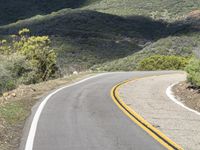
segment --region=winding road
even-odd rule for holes
[[[107,73],[99,75],[64,88],[58,91],[54,91],[54,94],[49,97],[44,105],[39,115],[38,121],[35,116],[37,114],[39,107],[45,98],[33,108],[32,114],[27,121],[26,124],[20,148],[22,150],[161,150],[165,149],[162,145],[155,140],[142,129],[130,120],[116,105],[113,101],[110,95],[110,92],[113,86],[120,82],[131,78],[142,77],[153,75],[158,75],[171,73],[175,72],[120,72],[118,73]]]

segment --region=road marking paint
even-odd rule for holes
[[[130,81],[134,81],[146,78],[152,77],[154,76],[150,76],[146,77],[128,80],[118,84],[112,88],[111,92],[111,96],[116,105],[128,116],[131,120],[144,130],[151,136],[166,148],[169,150],[183,150],[183,148],[179,145],[170,139],[163,133],[153,126],[141,116],[137,113],[131,108],[126,104],[124,102],[120,96],[119,95],[119,91],[118,91],[120,87],[130,82]],[[158,75],[161,76],[167,76],[165,75]]]
[[[42,101],[37,109],[37,110],[32,121],[32,122],[29,132],[25,147],[25,150],[32,150],[33,148],[34,140],[36,132],[39,119],[42,112],[46,104],[51,97],[58,92],[69,87],[71,87],[77,85],[93,78],[94,78],[105,75],[110,74],[114,74],[112,73],[104,73],[100,74],[90,77],[87,78],[77,82],[60,88],[56,90],[50,94]]]
[[[186,106],[178,100],[177,100],[172,91],[173,86],[174,86],[179,83],[175,83],[171,85],[167,88],[166,93],[166,95],[174,102],[180,106],[186,109],[187,110],[192,112],[198,115],[200,115],[200,112],[197,111],[190,108]]]

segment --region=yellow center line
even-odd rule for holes
[[[127,106],[119,95],[119,88],[124,85],[132,81],[140,80],[145,78],[154,77],[155,75],[154,76],[150,76],[141,78],[136,78],[129,80],[127,80],[123,82],[118,84],[112,88],[111,92],[111,96],[116,105],[123,111],[125,115],[126,115],[135,123],[144,130],[157,141],[165,147],[166,149],[171,150],[183,150],[183,148],[179,145],[166,136],[165,134],[160,131],[152,125],[141,116],[137,113],[131,108],[128,105]],[[158,75],[161,76],[168,76],[166,75]]]

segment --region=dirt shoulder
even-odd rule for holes
[[[166,94],[166,91],[169,86],[175,83],[185,81],[187,76],[184,74],[173,74],[171,75],[157,76],[140,79],[131,82],[121,87],[119,91],[120,93],[120,97],[122,97],[123,101],[144,118],[150,123],[161,131],[171,139],[175,142],[180,145],[186,150],[195,150],[200,149],[200,116],[196,115],[195,113],[191,112],[172,101]]]
[[[200,89],[195,88],[188,83],[184,81],[182,82],[181,82],[175,85],[172,89],[173,92],[177,99],[181,101],[183,103],[190,108],[200,112]]]
[[[42,97],[48,93],[52,90],[64,85],[72,83],[93,75],[94,75],[94,73],[84,72],[86,73],[81,73],[77,75],[68,76],[60,79],[51,80],[46,82],[41,83],[32,85],[22,85],[18,87],[18,88],[14,90],[4,94],[0,99],[0,149],[3,150],[14,150],[19,148],[20,140],[22,133],[22,132],[26,118],[28,117],[34,104]]]

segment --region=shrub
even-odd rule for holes
[[[1,63],[0,67],[0,71],[1,69],[0,74],[0,94],[1,94],[6,91],[9,90],[13,89],[14,87],[15,89],[15,85],[14,80],[13,81],[11,75],[10,77],[10,73]]]
[[[0,55],[0,94],[1,94],[6,91],[14,89],[21,81],[19,79],[27,73],[25,72],[29,72],[30,70],[30,66],[28,65],[28,61],[26,60],[24,56],[19,55],[15,54],[11,55],[5,56]]]
[[[191,84],[197,87],[200,87],[200,60],[196,58],[193,58],[186,67],[186,70],[188,74],[187,79]]]
[[[143,59],[143,60],[139,62],[137,69],[140,70],[181,70],[185,68],[185,67],[188,63],[189,59],[184,57],[171,55],[171,56],[158,55],[154,55],[149,57]]]
[[[13,78],[15,79],[20,77],[24,75],[24,74],[29,72],[30,71],[31,71],[30,65],[28,61],[27,59],[26,61],[26,57],[18,54],[12,54],[14,55],[10,55],[5,58],[4,59],[4,63],[3,63],[5,68],[8,70],[9,70],[10,74],[12,77]]]
[[[31,36],[29,35],[30,33],[29,29],[23,29],[19,31],[17,35],[12,35],[10,41],[8,41],[4,40],[0,41],[0,53],[4,55],[10,56],[15,54],[18,55],[24,56],[25,59],[21,59],[14,63],[13,66],[15,67],[10,67],[9,70],[14,74],[20,77],[24,80],[24,83],[34,83],[47,80],[50,78],[55,77],[55,74],[57,70],[56,61],[57,56],[56,55],[55,51],[51,47],[51,42],[48,36]]]
[[[11,90],[21,83],[28,84],[44,81],[55,77],[57,72],[56,59],[57,59],[56,54],[51,47],[51,42],[48,36],[29,36],[30,32],[27,28],[19,31],[17,35],[13,35],[6,40],[0,40],[0,94],[6,91]]]

